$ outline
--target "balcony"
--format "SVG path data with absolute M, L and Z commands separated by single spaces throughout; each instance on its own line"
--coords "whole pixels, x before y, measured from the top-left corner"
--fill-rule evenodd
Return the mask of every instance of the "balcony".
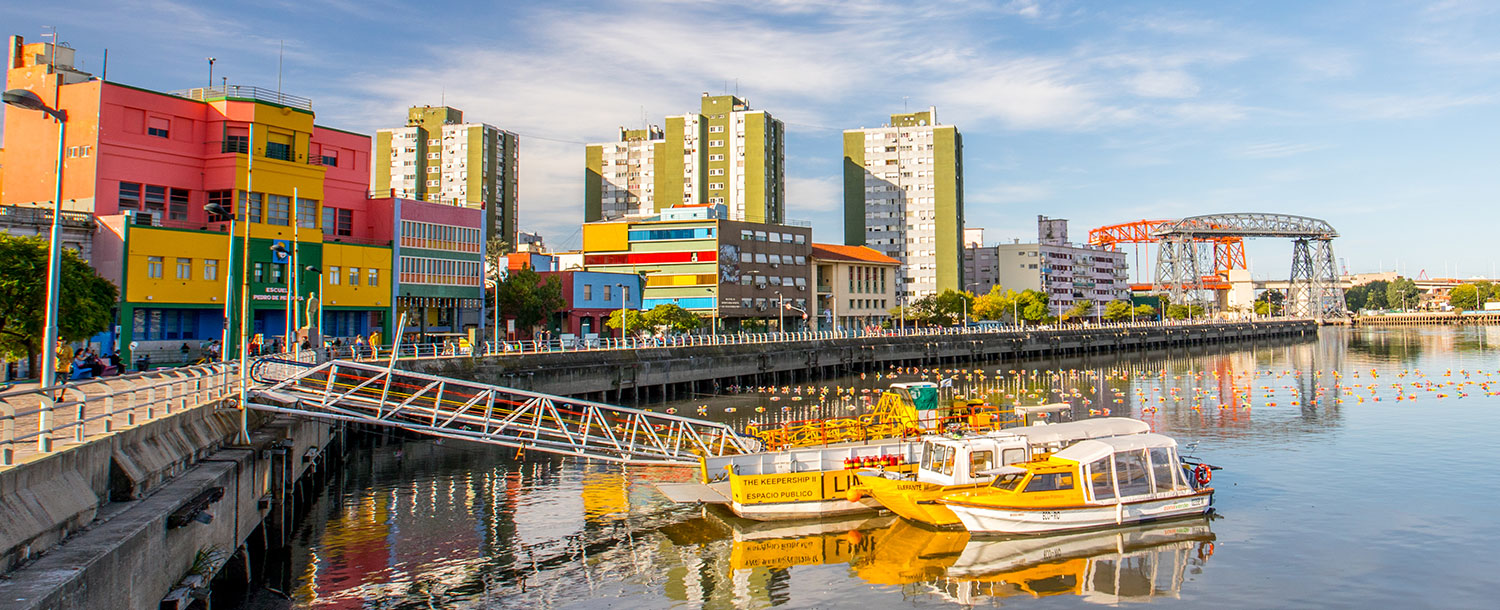
M 223 85 L 223 86 L 196 88 L 171 92 L 171 95 L 199 101 L 206 101 L 226 99 L 257 101 L 271 103 L 312 112 L 312 101 L 308 98 L 283 93 L 258 87 L 237 85 Z

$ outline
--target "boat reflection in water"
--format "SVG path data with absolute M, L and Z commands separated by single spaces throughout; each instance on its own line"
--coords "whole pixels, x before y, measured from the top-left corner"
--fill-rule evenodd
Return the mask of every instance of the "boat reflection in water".
M 708 538 L 731 541 L 729 566 L 733 572 L 848 563 L 852 574 L 869 584 L 901 587 L 910 595 L 928 595 L 966 605 L 982 604 L 1006 597 L 1072 595 L 1092 603 L 1142 602 L 1161 597 L 1177 598 L 1190 569 L 1203 565 L 1215 548 L 1207 516 L 1096 531 L 1005 539 L 971 538 L 968 532 L 932 529 L 889 516 L 782 524 L 740 520 L 721 508 L 709 508 L 702 517 L 663 529 L 681 545 L 688 529 L 696 533 L 691 543 L 703 543 Z

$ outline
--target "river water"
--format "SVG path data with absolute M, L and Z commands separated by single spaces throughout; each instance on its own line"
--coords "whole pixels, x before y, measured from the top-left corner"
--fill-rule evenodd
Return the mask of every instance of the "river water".
M 669 503 L 650 483 L 693 479 L 694 470 L 618 466 L 460 443 L 392 439 L 360 448 L 298 529 L 280 586 L 285 596 L 260 589 L 242 605 L 255 608 L 836 608 L 1001 606 L 1047 608 L 1150 602 L 1167 607 L 1413 607 L 1494 608 L 1500 560 L 1491 548 L 1500 540 L 1500 449 L 1500 361 L 1490 347 L 1500 340 L 1500 327 L 1325 329 L 1312 341 L 1073 360 L 968 365 L 967 382 L 993 384 L 1029 402 L 1068 397 L 1079 417 L 1103 413 L 1140 417 L 1216 465 L 1216 517 L 1072 536 L 1010 540 L 970 540 L 966 533 L 933 532 L 887 517 L 773 526 L 739 521 L 699 507 Z M 704 398 L 652 407 L 742 423 L 837 414 L 854 401 L 831 399 L 819 389 Z M 815 385 L 878 390 L 892 380 L 869 375 Z

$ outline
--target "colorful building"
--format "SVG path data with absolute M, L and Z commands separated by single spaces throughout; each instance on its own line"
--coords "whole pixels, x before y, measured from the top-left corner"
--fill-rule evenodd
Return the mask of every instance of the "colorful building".
M 956 127 L 938 124 L 935 107 L 924 112 L 891 115 L 889 124 L 876 128 L 844 131 L 844 232 L 846 245 L 866 245 L 902 262 L 897 283 L 898 294 L 909 299 L 964 288 L 964 224 L 962 139 Z
M 396 315 L 406 314 L 406 331 L 423 335 L 437 333 L 463 333 L 469 328 L 487 328 L 483 314 L 484 286 L 483 279 L 484 211 L 466 206 L 396 198 L 371 199 L 370 207 L 382 217 L 381 236 L 389 235 L 398 272 L 392 295 Z
M 900 262 L 868 247 L 813 243 L 811 257 L 816 270 L 817 312 L 820 329 L 860 329 L 871 326 L 878 326 L 891 318 L 890 311 L 898 305 L 895 280 L 900 267 Z
M 513 248 L 517 244 L 518 182 L 518 138 L 516 134 L 485 123 L 465 123 L 463 112 L 450 107 L 414 106 L 409 108 L 406 127 L 377 130 L 374 155 L 375 159 L 372 190 L 377 196 L 394 197 L 463 206 L 484 211 L 485 242 L 492 238 L 502 239 Z
M 317 125 L 310 99 L 248 86 L 225 85 L 166 94 L 102 80 L 72 68 L 71 51 L 52 57 L 50 45 L 12 38 L 6 88 L 27 88 L 69 114 L 63 186 L 64 209 L 93 216 L 91 264 L 121 288 L 114 342 L 128 361 L 133 350 L 152 355 L 157 363 L 181 361 L 180 346 L 187 345 L 192 359 L 200 343 L 223 337 L 227 308 L 230 328 L 238 328 L 242 296 L 247 300 L 249 335 L 262 335 L 265 341 L 285 335 L 289 313 L 294 327 L 306 323 L 312 296 L 318 297 L 326 336 L 349 338 L 389 330 L 395 284 L 389 211 L 372 208 L 368 196 L 370 137 Z M 56 143 L 55 123 L 36 112 L 6 112 L 7 153 L 1 205 L 17 209 L 51 207 Z M 217 216 L 204 209 L 211 204 L 229 213 Z M 241 219 L 230 236 L 230 219 L 237 213 Z M 234 350 L 236 332 L 227 341 Z
M 698 112 L 666 118 L 665 129 L 654 127 L 637 130 L 620 129 L 620 141 L 586 146 L 585 222 L 612 220 L 639 214 L 655 214 L 677 205 L 706 203 L 725 206 L 728 219 L 761 223 L 784 223 L 784 123 L 762 110 L 752 110 L 744 99 L 733 96 L 711 96 L 704 92 Z
M 613 332 L 605 326 L 612 312 L 623 309 L 636 310 L 642 309 L 642 275 L 625 272 L 575 271 L 542 272 L 543 277 L 556 277 L 560 280 L 565 304 L 565 309 L 557 314 L 552 326 L 555 332 L 572 335 L 581 338 Z
M 716 318 L 723 327 L 736 327 L 751 319 L 758 326 L 778 319 L 778 305 L 785 305 L 789 329 L 806 312 L 811 299 L 811 229 L 806 227 L 727 220 L 723 206 L 693 205 L 665 209 L 659 216 L 585 224 L 583 230 L 583 265 L 586 270 L 646 274 L 641 307 L 646 310 L 668 302 L 708 318 Z

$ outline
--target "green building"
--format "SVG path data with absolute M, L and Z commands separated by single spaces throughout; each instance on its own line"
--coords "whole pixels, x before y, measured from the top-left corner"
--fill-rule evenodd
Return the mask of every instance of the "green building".
M 586 154 L 585 222 L 611 220 L 630 215 L 651 215 L 676 205 L 724 205 L 731 220 L 765 223 L 784 223 L 784 124 L 763 110 L 752 110 L 744 100 L 734 96 L 711 96 L 705 93 L 698 112 L 665 118 L 665 128 L 655 126 L 636 130 L 620 129 L 620 141 L 587 145 Z
M 935 107 L 923 112 L 892 115 L 890 123 L 878 128 L 864 128 L 844 131 L 844 232 L 846 245 L 865 245 L 901 262 L 897 281 L 898 297 L 917 298 L 950 290 L 964 290 L 964 219 L 962 138 L 955 126 L 938 124 Z

